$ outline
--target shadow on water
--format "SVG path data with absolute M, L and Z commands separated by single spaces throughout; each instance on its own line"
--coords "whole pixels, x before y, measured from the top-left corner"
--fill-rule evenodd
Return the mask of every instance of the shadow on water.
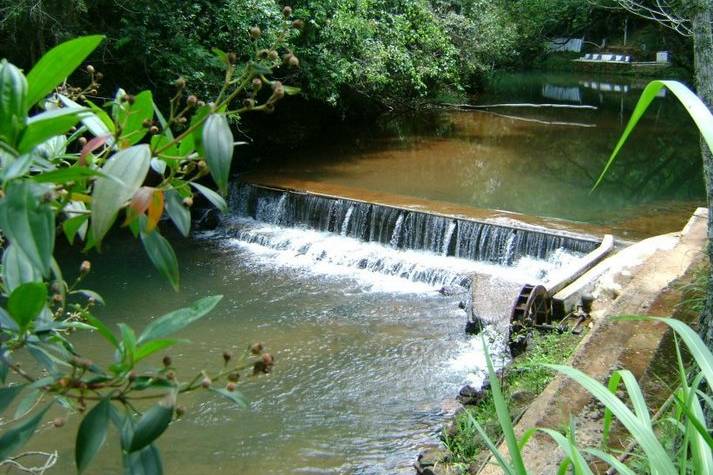
M 303 151 L 278 162 L 268 161 L 261 172 L 292 178 L 485 208 L 504 210 L 537 216 L 584 222 L 602 226 L 622 237 L 638 238 L 680 229 L 695 208 L 703 202 L 704 192 L 696 129 L 675 98 L 664 96 L 657 99 L 624 149 L 600 190 L 590 195 L 590 190 L 619 137 L 645 84 L 619 77 L 601 77 L 531 74 L 512 74 L 495 77 L 486 94 L 478 98 L 478 104 L 513 103 L 546 103 L 592 105 L 598 109 L 541 109 L 516 107 L 474 111 L 439 110 L 385 117 L 368 130 L 351 131 L 339 137 L 331 137 L 319 148 Z

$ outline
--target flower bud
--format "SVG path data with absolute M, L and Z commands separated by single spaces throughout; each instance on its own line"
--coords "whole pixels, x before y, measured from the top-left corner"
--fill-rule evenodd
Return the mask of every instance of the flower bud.
M 249 32 L 250 36 L 254 39 L 258 39 L 261 35 L 261 30 L 258 26 L 254 26 L 250 28 L 249 27 Z
M 226 364 L 230 361 L 232 357 L 232 353 L 228 351 L 224 351 L 222 356 L 223 356 L 224 361 Z
M 87 139 L 84 137 L 79 137 L 78 140 L 79 145 L 83 147 L 87 144 Z
M 185 117 L 181 117 L 178 119 L 178 123 L 182 125 L 186 124 L 187 122 L 187 118 Z
M 248 109 L 251 109 L 255 107 L 255 100 L 250 98 L 248 98 L 243 100 L 243 106 Z
M 88 65 L 86 68 L 86 70 L 89 74 L 93 74 L 95 73 L 95 69 L 92 65 Z
M 236 64 L 237 62 L 237 55 L 233 52 L 231 52 L 227 54 L 228 62 L 231 64 Z
M 66 421 L 65 419 L 61 417 L 58 417 L 54 419 L 52 423 L 55 428 L 59 428 L 63 427 Z
M 202 379 L 201 384 L 201 386 L 206 389 L 210 387 L 212 383 L 211 379 L 207 376 L 206 376 Z
M 147 129 L 151 127 L 152 123 L 152 121 L 148 119 L 145 119 L 142 123 L 142 127 Z
M 236 390 L 237 384 L 234 382 L 228 382 L 226 385 L 226 390 L 230 392 L 234 392 Z
M 304 25 L 304 21 L 300 19 L 299 19 L 292 21 L 292 27 L 299 30 L 303 29 Z
M 259 342 L 258 343 L 254 343 L 251 347 L 250 350 L 253 355 L 258 355 L 262 352 L 263 348 L 263 344 Z
M 292 15 L 292 8 L 289 6 L 285 6 L 282 11 L 283 14 L 286 19 Z
M 262 356 L 262 362 L 268 367 L 273 365 L 274 363 L 273 356 L 268 353 L 264 353 Z
M 175 409 L 176 413 L 176 417 L 179 418 L 183 417 L 185 415 L 186 411 L 186 410 L 185 406 L 179 405 L 178 407 L 177 405 Z
M 193 204 L 193 200 L 191 197 L 188 197 L 184 198 L 182 202 L 183 202 L 184 206 L 189 207 L 191 207 Z
M 138 376 L 136 371 L 134 370 L 133 370 L 129 373 L 128 378 L 129 382 L 134 382 Z
M 198 99 L 195 95 L 191 95 L 187 98 L 186 102 L 189 107 L 193 107 L 197 104 L 198 100 Z
M 163 357 L 162 361 L 164 366 L 166 367 L 170 367 L 172 363 L 172 358 L 168 355 L 167 355 Z
M 205 169 L 207 166 L 207 162 L 206 164 L 205 160 L 199 160 L 198 164 L 198 168 L 201 169 Z
M 268 53 L 268 58 L 273 61 L 278 59 L 279 58 L 279 54 L 274 50 L 270 50 Z
M 177 87 L 179 89 L 183 89 L 186 85 L 186 81 L 184 78 L 180 77 L 175 81 L 175 87 Z
M 171 370 L 170 370 L 166 372 L 166 379 L 170 381 L 176 380 L 175 379 L 175 372 Z
M 254 77 L 252 81 L 252 86 L 254 90 L 258 90 L 262 87 L 263 83 L 261 79 L 257 77 Z
M 299 67 L 299 60 L 295 55 L 291 55 L 289 56 L 287 64 L 291 67 L 295 68 Z
M 85 260 L 81 263 L 80 268 L 80 273 L 83 274 L 90 272 L 91 268 L 91 263 L 89 260 Z
M 57 303 L 61 303 L 64 299 L 62 295 L 58 293 L 56 295 L 55 293 L 52 297 L 53 302 Z
M 159 128 L 156 126 L 151 126 L 149 130 L 150 134 L 155 135 L 159 133 Z
M 126 97 L 125 95 L 126 101 L 127 101 L 129 105 L 133 105 L 135 103 L 136 99 L 137 98 L 133 95 L 127 95 Z
M 227 377 L 228 381 L 233 382 L 238 382 L 240 376 L 239 373 L 235 372 L 230 372 Z
M 257 52 L 257 57 L 260 59 L 266 59 L 269 57 L 269 53 L 271 53 L 266 49 L 262 49 Z
M 103 73 L 99 72 L 97 74 L 96 72 L 95 78 L 97 81 L 101 81 L 102 80 L 104 76 Z

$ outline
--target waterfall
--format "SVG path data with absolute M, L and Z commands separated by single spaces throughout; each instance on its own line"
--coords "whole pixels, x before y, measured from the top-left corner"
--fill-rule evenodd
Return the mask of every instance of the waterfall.
M 232 190 L 229 200 L 233 219 L 241 222 L 227 231 L 241 242 L 259 245 L 268 249 L 287 252 L 292 260 L 308 259 L 312 263 L 324 262 L 406 278 L 434 285 L 465 284 L 464 276 L 482 269 L 491 274 L 501 268 L 511 274 L 516 273 L 513 266 L 528 267 L 528 279 L 538 279 L 546 274 L 565 253 L 575 258 L 594 249 L 599 243 L 592 238 L 556 234 L 544 230 L 512 227 L 350 200 L 243 184 L 238 184 Z
M 588 253 L 599 245 L 594 238 L 556 234 L 545 230 L 512 227 L 460 218 L 455 218 L 338 198 L 286 191 L 244 184 L 238 184 L 233 189 L 230 201 L 233 212 L 238 216 L 250 217 L 262 222 L 289 227 L 304 227 L 318 231 L 329 232 L 365 241 L 378 243 L 400 249 L 428 251 L 436 254 L 509 265 L 524 256 L 545 260 L 556 251 L 561 250 L 582 254 Z

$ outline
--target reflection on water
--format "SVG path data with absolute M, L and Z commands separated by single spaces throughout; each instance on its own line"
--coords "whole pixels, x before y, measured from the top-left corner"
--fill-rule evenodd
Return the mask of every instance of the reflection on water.
M 279 161 L 268 161 L 265 170 L 274 175 L 473 206 L 590 223 L 606 227 L 621 237 L 637 238 L 680 229 L 704 196 L 697 133 L 682 107 L 671 97 L 661 97 L 656 100 L 625 147 L 601 189 L 590 195 L 590 189 L 612 150 L 637 100 L 643 84 L 619 78 L 519 74 L 496 77 L 488 92 L 477 100 L 482 104 L 511 103 L 572 103 L 597 106 L 597 110 L 549 108 L 503 108 L 473 111 L 446 111 L 387 117 L 377 126 L 349 134 L 322 146 Z

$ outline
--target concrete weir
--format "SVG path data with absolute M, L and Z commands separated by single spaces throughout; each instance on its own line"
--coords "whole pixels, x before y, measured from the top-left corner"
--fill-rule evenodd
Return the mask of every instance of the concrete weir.
M 537 287 L 546 291 L 546 304 L 549 308 L 551 297 L 562 291 L 614 250 L 614 241 L 611 235 L 600 236 L 551 228 L 525 221 L 510 218 L 504 219 L 501 212 L 495 210 L 490 216 L 482 210 L 477 211 L 478 219 L 461 213 L 451 214 L 438 209 L 434 211 L 420 206 L 416 209 L 399 205 L 399 200 L 383 196 L 377 201 L 370 202 L 355 198 L 262 184 L 240 183 L 233 188 L 231 198 L 232 209 L 240 216 L 248 216 L 260 221 L 288 227 L 302 226 L 368 242 L 376 242 L 394 249 L 424 251 L 439 255 L 509 266 L 521 258 L 549 259 L 559 250 L 582 256 L 576 262 L 545 281 L 526 282 L 526 287 Z M 473 305 L 474 294 L 492 293 L 493 289 L 483 290 L 487 277 L 477 274 L 467 274 L 455 282 L 470 287 L 470 302 L 466 302 L 466 312 L 469 316 L 469 326 L 476 323 L 483 317 Z M 577 302 L 567 299 L 556 306 L 561 317 Z M 420 279 L 434 283 L 440 280 L 432 276 Z M 502 308 L 498 314 L 510 314 L 511 308 Z M 501 306 L 507 307 L 517 304 L 513 301 Z M 528 300 L 526 314 L 532 302 Z

